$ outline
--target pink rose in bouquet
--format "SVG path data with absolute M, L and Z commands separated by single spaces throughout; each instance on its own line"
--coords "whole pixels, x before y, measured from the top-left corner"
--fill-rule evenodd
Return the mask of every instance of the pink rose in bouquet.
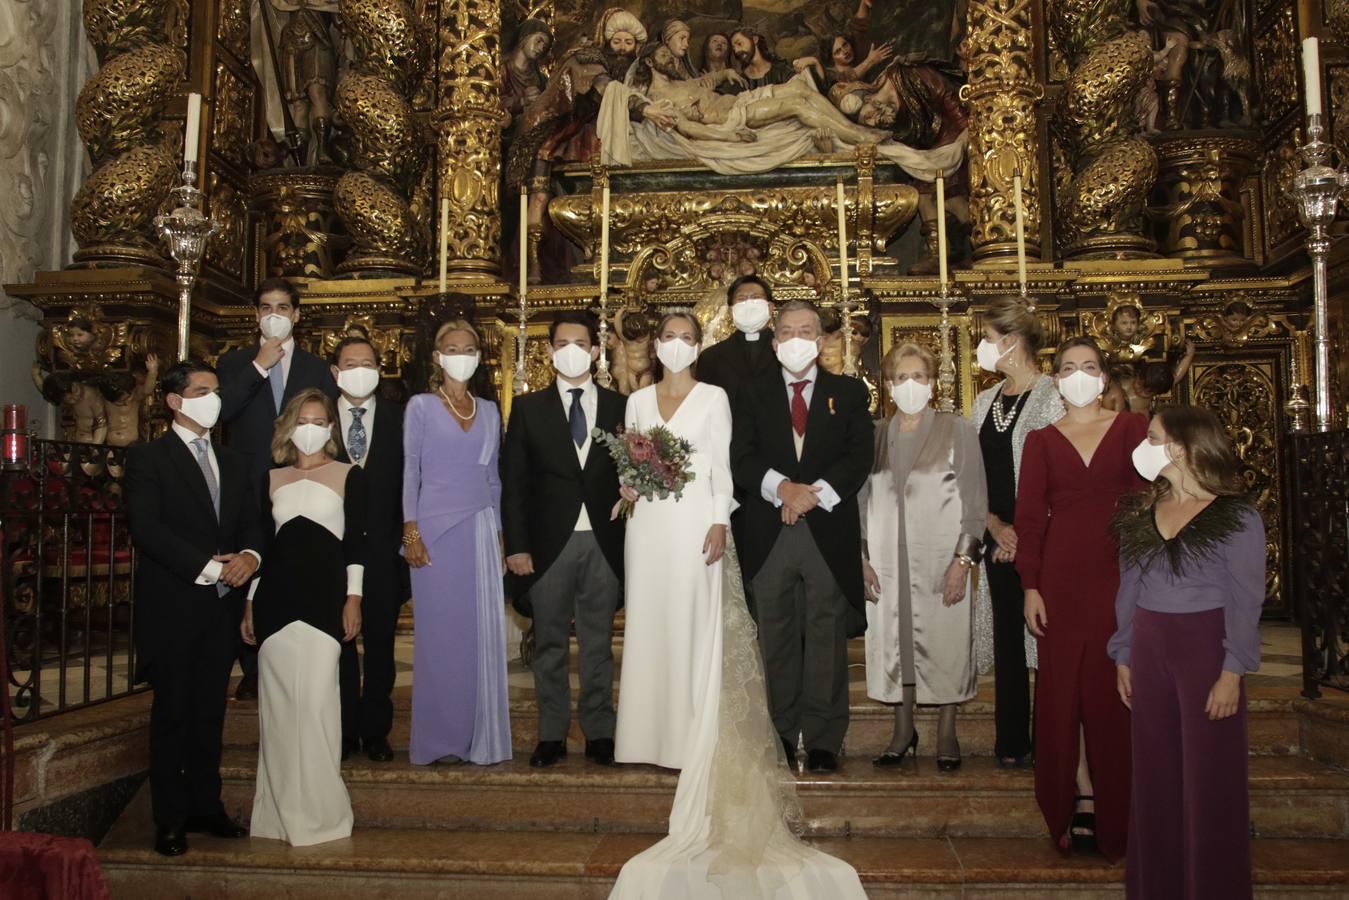
M 607 448 L 617 467 L 621 484 L 631 488 L 641 497 L 647 499 L 666 499 L 673 495 L 676 500 L 681 499 L 683 488 L 696 477 L 691 467 L 692 445 L 660 425 L 644 432 L 621 429 L 613 435 L 597 429 L 592 431 L 592 438 Z M 626 518 L 631 516 L 634 505 L 626 500 L 621 500 L 618 513 Z

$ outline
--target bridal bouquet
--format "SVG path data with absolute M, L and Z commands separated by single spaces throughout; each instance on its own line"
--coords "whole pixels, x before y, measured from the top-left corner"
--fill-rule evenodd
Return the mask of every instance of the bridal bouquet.
M 620 483 L 631 488 L 645 499 L 666 499 L 672 495 L 677 499 L 681 499 L 683 488 L 696 477 L 691 467 L 692 447 L 688 441 L 677 436 L 665 427 L 657 426 L 645 431 L 631 431 L 620 428 L 614 435 L 595 428 L 592 432 L 592 439 L 597 443 L 606 446 L 617 467 Z M 619 515 L 625 518 L 632 516 L 633 504 L 626 500 L 620 500 Z

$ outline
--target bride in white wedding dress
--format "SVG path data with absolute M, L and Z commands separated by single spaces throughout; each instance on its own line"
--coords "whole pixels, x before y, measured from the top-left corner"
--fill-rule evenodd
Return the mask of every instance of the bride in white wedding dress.
M 723 390 L 693 381 L 688 371 L 701 341 L 701 331 L 691 312 L 667 314 L 657 331 L 657 354 L 666 372 L 661 382 L 629 397 L 628 428 L 645 429 L 658 424 L 693 442 L 695 477 L 680 500 L 640 501 L 628 526 L 626 542 L 627 599 L 625 641 L 619 697 L 616 758 L 682 767 L 666 837 L 625 864 L 610 896 L 612 900 L 865 900 L 860 881 L 852 866 L 806 845 L 797 837 L 802 821 L 793 778 L 768 712 L 766 687 L 755 626 L 748 612 L 735 549 L 724 527 L 730 508 L 730 413 Z

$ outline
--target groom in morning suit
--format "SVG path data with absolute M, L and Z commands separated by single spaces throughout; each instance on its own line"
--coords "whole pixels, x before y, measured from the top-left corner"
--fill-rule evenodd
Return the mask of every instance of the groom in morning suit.
M 221 407 L 216 372 L 200 361 L 186 360 L 167 371 L 160 382 L 174 422 L 164 437 L 128 448 L 125 481 L 130 533 L 137 551 L 135 587 L 138 680 L 148 680 L 154 690 L 150 722 L 150 783 L 158 853 L 172 857 L 187 851 L 186 832 L 206 832 L 220 837 L 243 838 L 247 832 L 227 816 L 221 800 L 220 759 L 227 690 L 239 634 L 240 590 L 258 569 L 265 533 L 247 458 L 214 444 L 209 437 Z
M 566 738 L 570 725 L 569 661 L 571 624 L 575 620 L 580 686 L 578 715 L 586 740 L 586 757 L 604 765 L 613 765 L 614 730 L 612 630 L 623 584 L 623 521 L 610 519 L 619 498 L 617 470 L 607 450 L 590 438 L 593 427 L 613 434 L 624 422 L 626 397 L 595 385 L 591 369 L 599 354 L 595 317 L 583 312 L 563 312 L 550 326 L 549 337 L 557 380 L 544 389 L 514 399 L 501 455 L 504 547 L 516 609 L 534 619 L 535 650 L 532 663 L 539 714 L 539 742 L 529 762 L 534 767 L 551 766 L 566 755 Z
M 781 369 L 746 384 L 736 393 L 731 450 L 733 478 L 744 503 L 734 521 L 735 537 L 756 617 L 765 666 L 771 715 L 790 761 L 795 759 L 799 736 L 804 739 L 810 772 L 835 772 L 849 717 L 847 639 L 865 630 L 865 607 L 857 494 L 870 472 L 874 451 L 874 426 L 868 410 L 869 396 L 861 380 L 831 374 L 816 365 L 822 330 L 818 310 L 807 301 L 790 301 L 779 309 L 773 344 Z

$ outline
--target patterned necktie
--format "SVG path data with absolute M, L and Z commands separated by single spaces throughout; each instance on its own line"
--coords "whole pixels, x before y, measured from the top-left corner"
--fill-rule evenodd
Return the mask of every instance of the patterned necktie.
M 589 434 L 581 399 L 584 390 L 580 388 L 573 388 L 568 390 L 572 396 L 572 400 L 569 413 L 569 423 L 571 435 L 578 449 L 584 445 Z
M 284 354 L 282 359 L 275 364 L 270 371 L 269 378 L 275 409 L 278 415 L 282 410 L 285 385 Z
M 352 417 L 352 422 L 348 434 L 347 447 L 350 458 L 355 463 L 360 463 L 367 451 L 368 444 L 367 433 L 362 420 L 367 409 L 359 407 L 354 407 L 350 410 Z
M 790 383 L 794 391 L 791 403 L 791 416 L 793 428 L 797 435 L 803 437 L 805 433 L 808 414 L 808 409 L 804 394 L 805 389 L 810 383 L 807 379 Z
M 198 438 L 192 441 L 195 450 L 198 464 L 206 483 L 218 521 L 220 513 L 219 487 L 214 473 L 211 467 L 208 453 L 209 441 L 205 438 Z M 223 582 L 217 581 L 215 586 L 219 597 L 223 597 L 230 592 L 230 587 Z

